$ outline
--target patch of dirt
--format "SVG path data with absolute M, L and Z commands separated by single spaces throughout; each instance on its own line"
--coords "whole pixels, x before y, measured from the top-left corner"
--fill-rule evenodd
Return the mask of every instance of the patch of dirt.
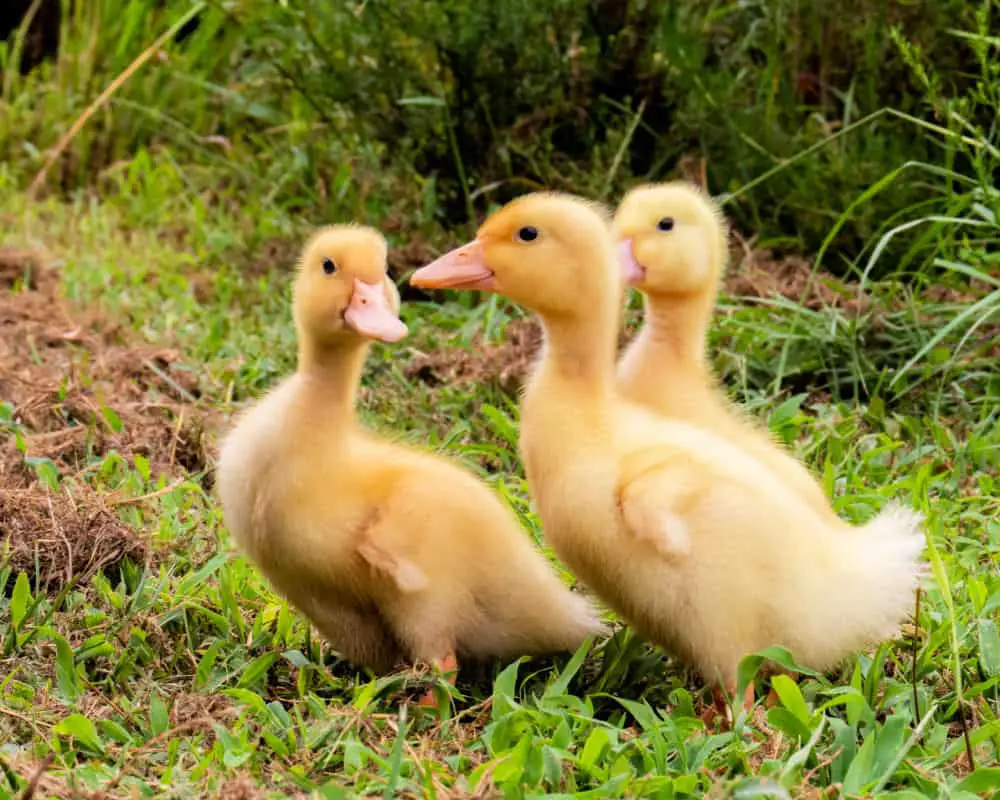
M 258 782 L 248 775 L 239 775 L 225 781 L 219 788 L 217 793 L 213 797 L 217 800 L 261 800 L 273 796 L 269 791 L 265 791 Z M 310 796 L 299 792 L 283 795 L 291 800 L 306 800 Z
M 396 279 L 411 270 L 419 268 L 433 262 L 440 254 L 427 241 L 416 236 L 408 239 L 402 246 L 390 248 L 388 256 L 389 273 Z
M 921 297 L 937 303 L 970 304 L 981 299 L 993 290 L 992 286 L 976 279 L 970 279 L 967 285 L 962 289 L 952 286 L 940 284 L 933 284 L 925 287 L 921 293 Z
M 840 308 L 849 313 L 856 314 L 865 311 L 870 304 L 866 295 L 859 296 L 856 288 L 823 272 L 814 273 L 812 264 L 802 256 L 796 255 L 778 257 L 770 250 L 744 252 L 744 264 L 738 271 L 727 276 L 725 283 L 725 291 L 732 296 L 750 300 L 765 299 L 777 295 L 793 301 L 813 310 L 829 307 Z
M 411 271 L 431 263 L 440 254 L 425 241 L 419 238 L 412 238 L 400 247 L 390 249 L 388 256 L 388 271 L 391 278 L 395 281 L 403 303 L 432 301 L 439 302 L 443 299 L 443 292 L 428 291 L 412 285 L 407 281 L 401 281 L 402 277 Z
M 141 455 L 148 461 L 152 475 L 177 479 L 208 470 L 210 416 L 195 404 L 200 394 L 196 372 L 184 369 L 179 352 L 171 349 L 129 345 L 126 331 L 93 312 L 69 308 L 59 295 L 59 275 L 48 267 L 43 254 L 0 247 L 0 400 L 12 404 L 15 435 L 0 422 L 0 539 L 9 547 L 13 565 L 48 586 L 87 578 L 127 556 L 142 563 L 151 557 L 147 540 L 122 522 L 113 508 L 122 501 L 102 495 L 74 478 L 113 451 L 128 459 Z M 37 481 L 36 469 L 43 469 L 48 459 L 65 479 L 60 492 L 49 492 Z
M 178 727 L 190 725 L 194 721 L 207 717 L 222 722 L 227 722 L 239 716 L 240 710 L 227 697 L 220 695 L 210 695 L 182 692 L 175 696 L 170 712 L 170 721 L 172 726 Z
M 533 318 L 512 320 L 507 326 L 504 340 L 499 343 L 489 342 L 478 333 L 471 349 L 465 350 L 444 348 L 428 353 L 418 353 L 403 369 L 404 375 L 411 380 L 419 380 L 433 387 L 442 384 L 478 383 L 487 380 L 495 380 L 506 391 L 514 391 L 520 386 L 529 371 L 542 342 L 542 333 L 539 323 Z
M 677 169 L 680 174 L 681 179 L 691 182 L 703 191 L 707 191 L 707 161 L 701 153 L 697 152 L 692 152 L 682 155 L 677 164 Z
M 254 249 L 252 258 L 242 268 L 242 272 L 252 278 L 263 277 L 274 271 L 290 272 L 296 268 L 303 243 L 298 239 L 274 238 L 265 241 Z
M 19 285 L 30 291 L 38 291 L 43 288 L 51 290 L 51 274 L 42 267 L 39 254 L 10 247 L 0 247 L 0 290 L 12 290 Z
M 146 539 L 124 524 L 109 506 L 94 492 L 85 487 L 75 487 L 73 492 L 51 493 L 40 488 L 10 489 L 6 487 L 0 494 L 0 536 L 7 544 L 12 569 L 37 577 L 37 585 L 64 585 L 76 581 L 85 581 L 101 570 L 118 563 L 126 556 L 142 564 L 149 557 L 149 547 Z
M 206 441 L 206 413 L 194 405 L 200 395 L 196 373 L 183 367 L 180 353 L 172 349 L 128 345 L 124 331 L 93 313 L 70 313 L 58 295 L 58 278 L 32 254 L 12 255 L 8 249 L 0 258 L 0 284 L 11 275 L 28 276 L 23 286 L 35 289 L 0 292 L 0 399 L 14 404 L 14 420 L 22 427 L 25 456 L 50 459 L 65 474 L 81 471 L 90 456 L 98 458 L 114 450 L 125 457 L 140 455 L 149 460 L 153 473 L 171 475 L 203 471 L 209 463 Z M 0 486 L 28 478 L 21 455 L 11 438 L 0 449 Z
M 257 786 L 257 784 L 249 777 L 242 776 L 227 780 L 220 788 L 216 796 L 218 800 L 256 800 L 267 797 Z

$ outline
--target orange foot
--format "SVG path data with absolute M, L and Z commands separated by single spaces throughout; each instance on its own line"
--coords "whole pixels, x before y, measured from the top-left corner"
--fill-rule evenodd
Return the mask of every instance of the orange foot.
M 436 659 L 432 661 L 432 665 L 439 671 L 444 674 L 449 683 L 454 685 L 457 677 L 458 667 L 457 659 L 453 651 L 447 654 L 443 659 Z M 438 704 L 434 688 L 430 688 L 418 701 L 418 706 L 436 708 Z
M 700 717 L 706 727 L 711 727 L 715 720 L 719 718 L 723 731 L 731 726 L 730 711 L 727 696 L 731 697 L 736 694 L 736 685 L 730 685 L 725 692 L 717 685 L 712 688 L 713 703 L 706 708 Z M 749 711 L 753 708 L 755 701 L 754 685 L 750 682 L 744 691 L 743 704 L 744 710 Z

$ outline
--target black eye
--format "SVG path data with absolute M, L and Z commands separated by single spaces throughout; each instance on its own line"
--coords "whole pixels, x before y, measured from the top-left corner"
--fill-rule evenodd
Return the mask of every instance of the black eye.
M 521 227 L 517 232 L 516 237 L 519 241 L 526 242 L 531 242 L 537 239 L 539 234 L 537 228 L 530 226 Z
M 664 217 L 659 220 L 657 224 L 657 230 L 663 232 L 667 232 L 671 231 L 674 227 L 674 219 L 669 217 Z
M 334 261 L 328 257 L 324 257 L 322 263 L 322 267 L 325 274 L 329 275 L 333 275 L 336 271 L 337 267 Z

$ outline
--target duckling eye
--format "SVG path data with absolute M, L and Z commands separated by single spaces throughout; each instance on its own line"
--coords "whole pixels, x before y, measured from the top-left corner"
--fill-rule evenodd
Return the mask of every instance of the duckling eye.
M 659 220 L 657 224 L 657 230 L 663 232 L 667 232 L 671 231 L 674 227 L 674 219 L 669 217 L 664 217 Z
M 322 266 L 323 270 L 326 275 L 333 275 L 336 271 L 337 267 L 334 261 L 328 257 L 324 257 L 322 262 Z
M 521 227 L 517 232 L 516 237 L 520 242 L 531 242 L 537 239 L 539 234 L 537 228 L 530 226 Z

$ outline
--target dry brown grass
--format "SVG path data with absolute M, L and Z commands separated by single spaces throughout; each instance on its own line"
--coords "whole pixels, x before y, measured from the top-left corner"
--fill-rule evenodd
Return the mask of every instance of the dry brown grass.
M 0 443 L 0 532 L 13 567 L 37 578 L 39 585 L 57 585 L 84 580 L 127 556 L 141 562 L 150 558 L 146 537 L 125 525 L 114 510 L 119 503 L 113 496 L 99 494 L 77 477 L 113 451 L 130 460 L 140 455 L 149 461 L 151 473 L 174 480 L 207 470 L 209 460 L 206 430 L 210 415 L 198 405 L 199 390 L 196 373 L 183 369 L 179 351 L 131 344 L 127 332 L 86 309 L 71 308 L 60 296 L 58 274 L 46 265 L 45 254 L 2 247 L 0 251 L 0 398 L 13 404 L 19 436 L 8 435 Z M 59 492 L 49 492 L 36 481 L 28 459 L 49 460 L 64 478 Z

